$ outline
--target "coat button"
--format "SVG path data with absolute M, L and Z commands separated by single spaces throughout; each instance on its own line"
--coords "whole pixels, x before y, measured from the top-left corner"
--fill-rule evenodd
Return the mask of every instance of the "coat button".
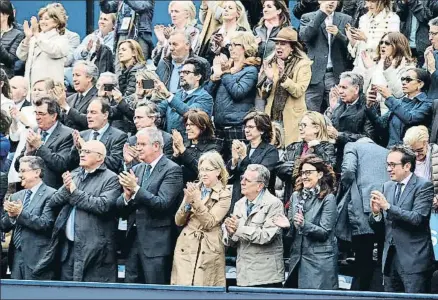
M 205 254 L 205 251 L 202 251 L 202 254 Z
M 181 252 L 184 252 L 184 249 L 181 249 Z
M 184 233 L 184 236 L 186 236 L 186 233 Z

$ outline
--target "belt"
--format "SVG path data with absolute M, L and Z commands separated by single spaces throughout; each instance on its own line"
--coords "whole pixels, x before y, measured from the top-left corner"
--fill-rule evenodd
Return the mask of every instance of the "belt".
M 331 68 L 326 68 L 326 72 L 333 72 L 333 67 L 329 67 Z

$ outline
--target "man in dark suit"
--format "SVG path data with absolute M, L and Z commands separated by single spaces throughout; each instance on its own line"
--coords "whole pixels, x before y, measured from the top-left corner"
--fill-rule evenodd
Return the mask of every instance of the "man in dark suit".
M 432 128 L 430 142 L 433 143 L 437 144 L 438 142 L 438 99 L 435 99 L 433 103 L 433 111 L 432 124 Z
M 181 167 L 163 155 L 163 140 L 161 132 L 154 128 L 144 128 L 137 133 L 137 150 L 139 154 L 139 158 L 143 163 L 137 165 L 129 172 L 122 172 L 119 176 L 119 181 L 125 193 L 117 200 L 117 205 L 123 216 L 128 220 L 127 235 L 127 242 L 128 256 L 126 264 L 125 282 L 134 283 L 161 284 L 169 284 L 175 238 L 174 225 L 174 216 L 179 204 L 180 196 L 183 189 L 183 179 Z
M 386 292 L 427 293 L 431 291 L 431 280 L 434 257 L 429 223 L 434 194 L 432 183 L 414 174 L 416 159 L 415 153 L 410 148 L 403 146 L 394 146 L 390 151 L 387 158 L 387 168 L 391 181 L 384 183 L 382 192 L 375 190 L 371 192 L 371 207 L 372 213 L 369 219 L 370 225 L 375 228 L 380 225 L 385 227 L 385 241 L 382 262 L 382 269 L 384 277 L 384 288 Z
M 68 97 L 66 101 L 60 103 L 61 106 L 64 112 L 64 118 L 63 122 L 67 126 L 80 131 L 84 130 L 88 128 L 87 121 L 87 109 L 92 99 L 96 97 L 98 93 L 98 91 L 95 85 L 99 76 L 99 71 L 97 67 L 93 62 L 80 60 L 75 63 L 73 69 L 73 82 L 76 93 Z
M 35 101 L 35 108 L 36 120 L 39 128 L 36 133 L 29 129 L 26 146 L 20 156 L 29 155 L 37 156 L 42 158 L 46 166 L 43 181 L 49 186 L 55 188 L 59 188 L 62 184 L 61 174 L 68 170 L 69 154 L 70 150 L 73 145 L 72 130 L 59 122 L 60 114 L 60 108 L 55 99 L 44 97 Z M 19 158 L 16 159 L 15 168 L 18 172 L 19 164 Z
M 328 107 L 329 95 L 330 89 L 338 83 L 340 74 L 348 69 L 347 50 L 348 41 L 345 30 L 345 25 L 352 22 L 352 18 L 345 14 L 335 11 L 339 1 L 318 1 L 320 5 L 320 9 L 314 12 L 304 14 L 301 19 L 299 34 L 300 38 L 307 45 L 309 59 L 313 60 L 312 69 L 312 76 L 310 84 L 306 94 L 306 104 L 308 109 L 314 111 L 323 112 L 323 108 Z
M 76 168 L 79 162 L 79 153 L 85 141 L 96 140 L 100 141 L 105 145 L 107 152 L 105 159 L 105 164 L 108 169 L 116 173 L 117 173 L 121 170 L 123 161 L 123 147 L 127 139 L 127 134 L 111 126 L 108 122 L 110 107 L 109 102 L 103 98 L 96 98 L 90 102 L 87 111 L 87 120 L 89 129 L 81 132 L 75 131 L 73 133 L 74 146 L 72 149 L 70 156 L 70 168 L 72 169 Z
M 46 251 L 49 244 L 52 230 L 55 218 L 54 213 L 49 204 L 51 198 L 56 190 L 44 184 L 42 180 L 45 168 L 44 160 L 39 157 L 33 156 L 25 156 L 20 159 L 20 167 L 19 169 L 22 185 L 24 189 L 16 193 L 12 194 L 9 200 L 4 202 L 4 212 L 1 219 L 2 227 L 2 231 L 7 232 L 14 229 L 9 248 L 9 255 L 11 270 L 11 278 L 29 280 L 34 279 L 32 272 L 36 264 Z M 47 274 L 48 278 L 52 276 Z

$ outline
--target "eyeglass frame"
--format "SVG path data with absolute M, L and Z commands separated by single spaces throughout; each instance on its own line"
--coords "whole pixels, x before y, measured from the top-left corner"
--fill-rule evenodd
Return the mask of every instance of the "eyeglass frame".
M 401 165 L 403 166 L 404 165 L 401 161 L 400 163 L 386 163 L 387 168 L 389 168 L 394 169 L 396 166 Z
M 408 76 L 404 77 L 402 77 L 400 78 L 401 82 L 406 81 L 404 82 L 411 83 L 412 81 L 416 81 L 415 80 L 419 82 L 422 82 L 422 80 L 416 78 L 412 78 Z
M 263 181 L 257 180 L 249 180 L 243 175 L 240 176 L 240 181 L 243 182 L 241 181 L 248 183 L 263 183 Z
M 93 150 L 85 149 L 81 149 L 80 151 L 79 149 L 79 154 L 82 154 L 83 153 L 87 155 L 93 153 L 98 154 L 102 156 L 103 156 L 103 154 L 99 152 Z

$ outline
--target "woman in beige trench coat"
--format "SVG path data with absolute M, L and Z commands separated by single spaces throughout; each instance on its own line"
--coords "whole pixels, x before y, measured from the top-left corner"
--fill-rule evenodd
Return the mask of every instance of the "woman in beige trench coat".
M 266 100 L 265 112 L 270 115 L 272 121 L 276 121 L 283 124 L 285 135 L 285 145 L 300 141 L 298 124 L 307 110 L 305 100 L 305 94 L 311 79 L 311 66 L 312 62 L 305 53 L 302 46 L 298 41 L 298 36 L 296 31 L 290 27 L 286 27 L 281 29 L 277 36 L 271 40 L 275 41 L 275 56 L 269 61 L 265 61 L 260 72 L 258 87 L 262 98 Z
M 175 221 L 178 226 L 185 226 L 176 243 L 171 278 L 171 284 L 175 285 L 198 286 L 226 286 L 225 267 L 225 250 L 222 241 L 221 223 L 229 210 L 231 202 L 231 193 L 226 186 L 228 179 L 228 174 L 223 160 L 218 152 L 207 152 L 200 157 L 198 166 L 200 183 L 188 183 L 184 191 L 185 197 L 175 216 Z

